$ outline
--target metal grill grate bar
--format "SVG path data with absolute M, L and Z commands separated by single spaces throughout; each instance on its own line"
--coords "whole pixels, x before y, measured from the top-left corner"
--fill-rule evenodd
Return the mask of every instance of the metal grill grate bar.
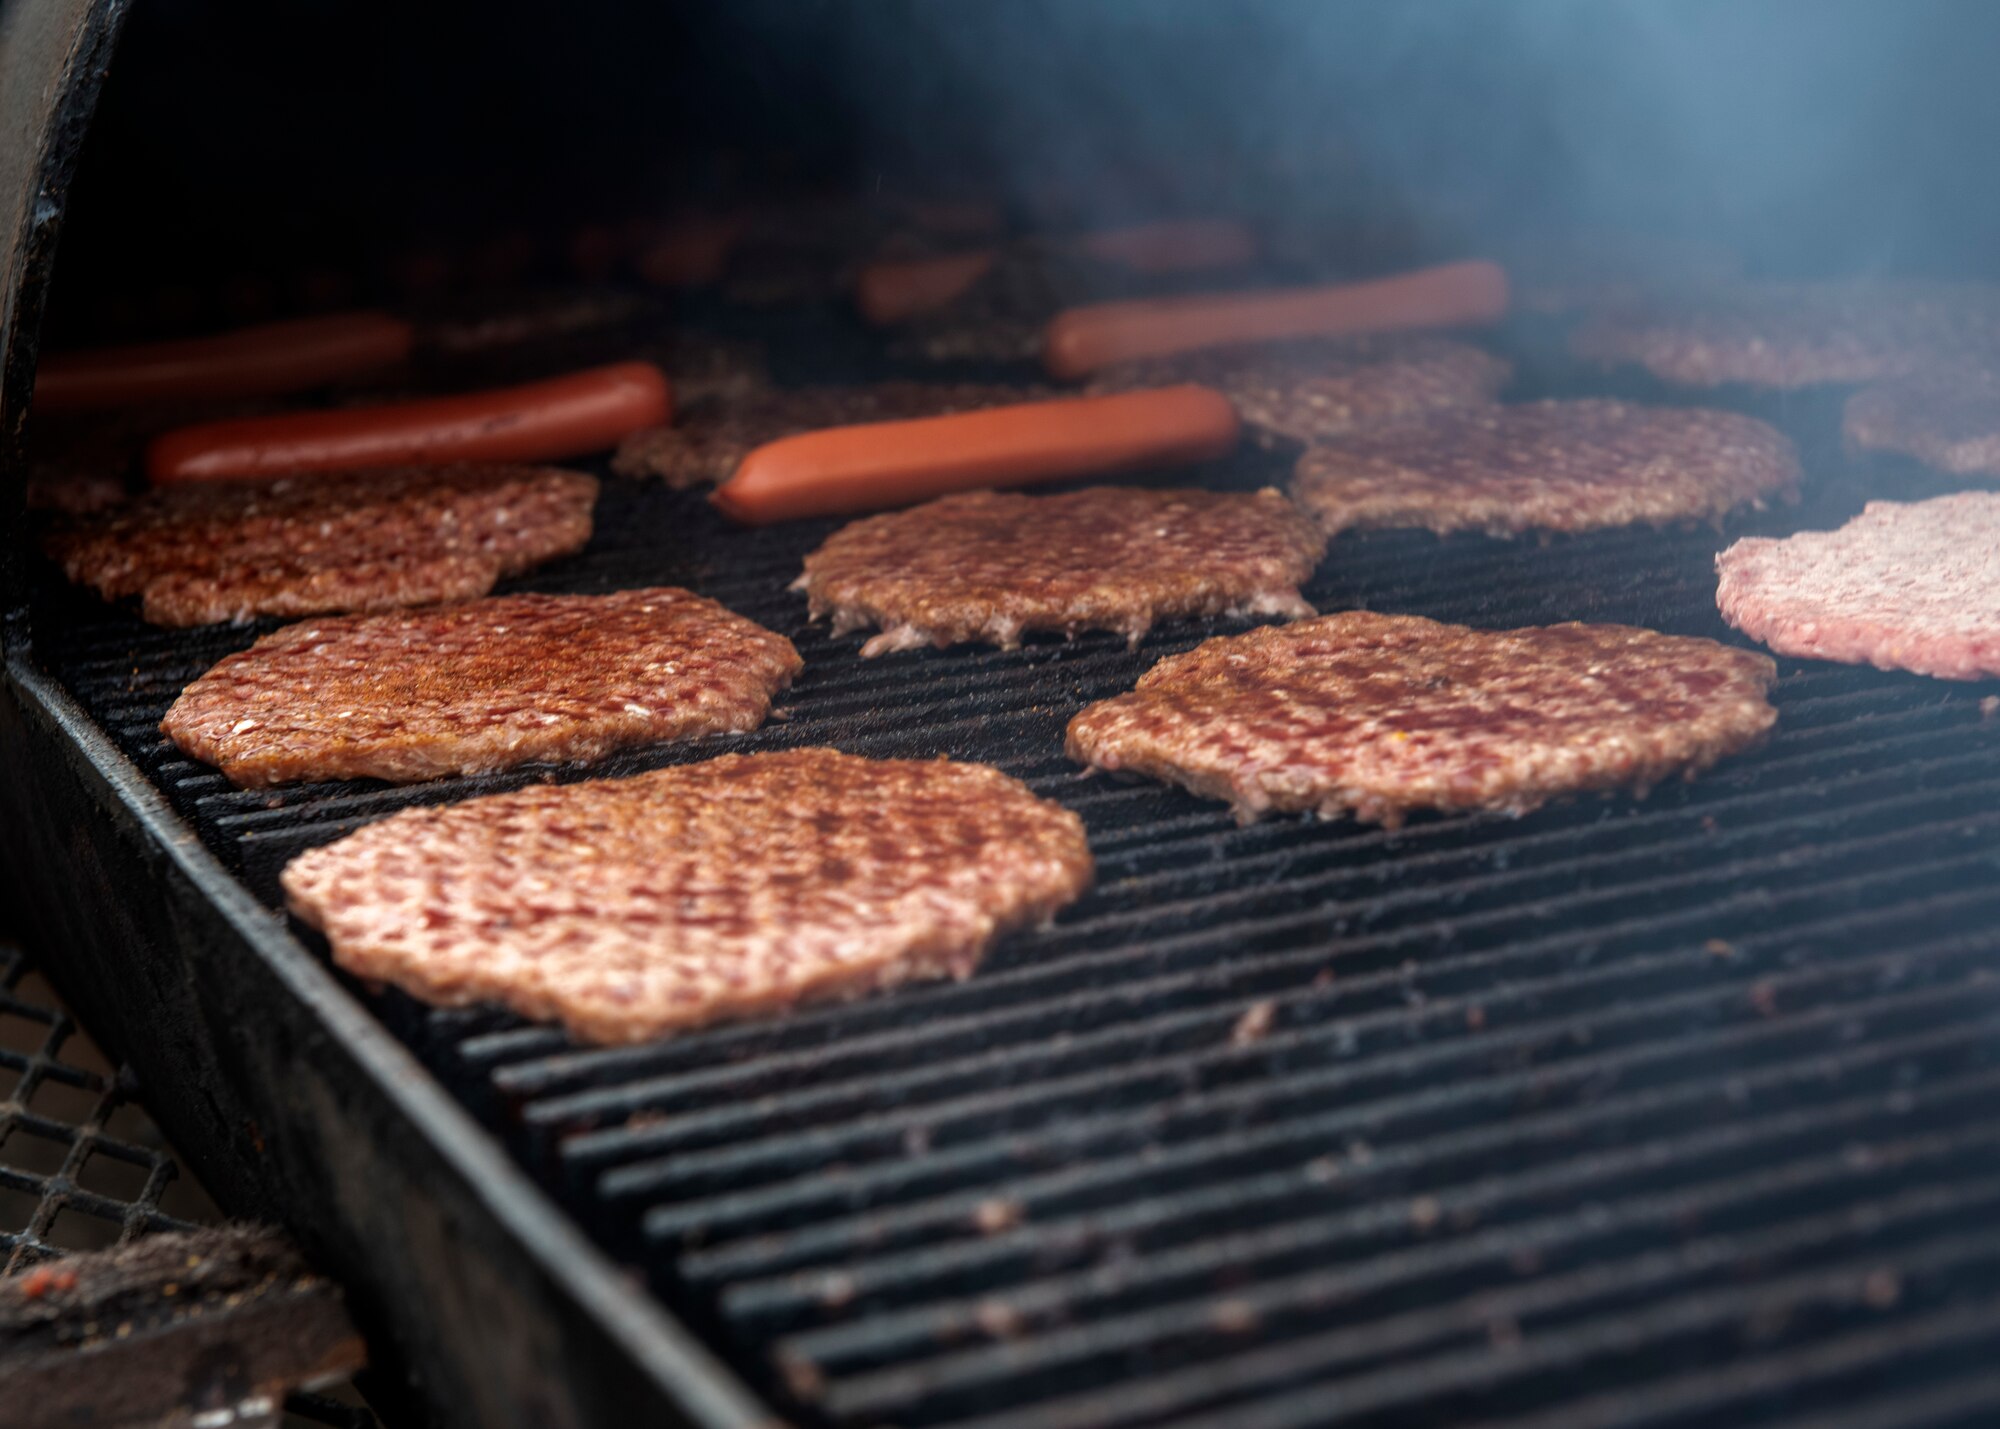
M 287 859 L 397 809 L 585 774 L 623 774 L 720 752 L 831 743 L 860 753 L 981 758 L 1086 819 L 1100 885 L 1049 928 L 1009 938 L 974 979 L 631 1048 L 589 1049 L 490 1009 L 426 1011 L 394 993 L 366 992 L 385 1019 L 607 1246 L 629 1259 L 801 1422 L 1086 1426 L 1472 1423 L 1592 1425 L 1797 1422 L 1866 1429 L 1893 1403 L 1945 1423 L 2000 1400 L 1980 1352 L 2000 1323 L 2000 1139 L 1984 1114 L 2000 1084 L 2000 732 L 1991 687 L 1781 661 L 1780 723 L 1764 746 L 1644 799 L 1578 800 L 1516 820 L 1416 818 L 1399 831 L 1281 819 L 1239 829 L 1223 809 L 1159 787 L 1081 778 L 1059 748 L 1069 714 L 1233 622 L 1165 624 L 1134 651 L 1113 635 L 858 660 L 859 635 L 833 639 L 786 586 L 834 522 L 731 531 L 696 496 L 608 480 L 592 548 L 514 585 L 574 592 L 684 583 L 794 638 L 808 664 L 765 730 L 692 747 L 401 789 L 349 783 L 242 792 L 171 749 L 156 726 L 183 683 L 266 628 L 157 632 L 45 589 L 35 628 L 65 680 L 257 895 L 274 904 Z M 1533 545 L 1395 532 L 1341 537 L 1306 593 L 1320 608 L 1368 607 L 1490 626 L 1591 618 L 1724 638 L 1712 605 L 1717 532 L 1624 530 Z M 1730 534 L 1834 525 L 1883 477 L 1844 458 L 1834 402 L 1759 405 L 1795 426 L 1816 473 L 1807 508 L 1752 516 Z M 1224 485 L 1269 484 L 1285 459 L 1260 455 L 1202 475 Z

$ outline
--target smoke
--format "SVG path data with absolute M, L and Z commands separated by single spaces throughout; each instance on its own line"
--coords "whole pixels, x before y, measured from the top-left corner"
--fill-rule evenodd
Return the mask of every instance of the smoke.
M 1401 214 L 1419 251 L 1449 251 L 1551 226 L 1605 227 L 1727 243 L 1767 270 L 1985 267 L 2000 221 L 2000 195 L 1983 174 L 2000 122 L 1991 62 L 2000 52 L 2000 7 L 1971 0 L 1418 0 L 1397 4 L 1302 0 L 1003 0 L 971 7 L 914 2 L 857 6 L 837 12 L 837 91 L 853 117 L 859 165 L 883 171 L 993 175 L 1021 201 L 1108 222 L 1145 208 L 1253 207 L 1270 217 L 1356 223 L 1364 208 Z
M 1261 221 L 1286 267 L 1335 275 L 1482 252 L 1507 259 L 1605 231 L 1730 250 L 1769 274 L 1870 270 L 1993 275 L 2000 250 L 2000 187 L 1987 176 L 2000 136 L 2000 5 L 1984 0 L 859 0 L 730 0 L 730 4 L 439 0 L 435 5 L 258 4 L 253 0 L 151 0 L 134 8 L 64 220 L 63 288 L 89 296 L 254 278 L 268 265 L 373 271 L 426 243 L 466 249 L 515 230 L 563 241 L 566 225 L 717 204 L 787 186 L 944 191 L 1003 198 L 1030 227 L 1070 229 L 1178 213 L 1229 213 Z M 83 299 L 51 307 L 51 323 L 96 321 Z

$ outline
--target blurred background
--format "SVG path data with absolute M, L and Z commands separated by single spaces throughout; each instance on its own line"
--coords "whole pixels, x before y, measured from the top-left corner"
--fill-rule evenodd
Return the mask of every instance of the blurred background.
M 381 297 L 441 250 L 519 275 L 556 255 L 579 224 L 717 210 L 785 192 L 895 193 L 996 200 L 1021 227 L 1081 227 L 1165 214 L 1231 212 L 1265 223 L 1287 261 L 1339 275 L 1480 250 L 1506 255 L 1604 230 L 1732 248 L 1755 273 L 1988 271 L 2000 225 L 2000 189 L 1985 172 L 2000 126 L 2000 6 L 1973 0 L 1421 0 L 1393 5 L 1345 0 L 991 0 L 731 0 L 727 3 L 338 3 L 334 0 L 136 0 L 75 191 L 50 319 L 56 344 L 130 330 L 209 326 L 232 315 L 200 311 L 220 284 L 243 307 L 313 308 Z

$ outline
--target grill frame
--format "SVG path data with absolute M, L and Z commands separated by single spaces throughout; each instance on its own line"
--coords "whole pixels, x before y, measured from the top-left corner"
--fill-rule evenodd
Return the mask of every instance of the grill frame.
M 655 1281 L 658 1299 L 635 1293 L 603 1255 L 582 1247 L 581 1223 L 617 1254 L 643 1255 L 678 1224 L 669 1211 L 632 1226 L 591 1210 L 579 1191 L 596 1168 L 581 1152 L 553 1158 L 558 1174 L 537 1161 L 572 1118 L 631 1112 L 618 1093 L 596 1093 L 563 1084 L 559 1069 L 548 1086 L 506 1069 L 509 1057 L 526 1067 L 536 1050 L 553 1050 L 552 1033 L 507 1029 L 483 1013 L 425 1014 L 401 997 L 358 997 L 325 969 L 316 938 L 298 936 L 273 915 L 276 871 L 291 852 L 411 800 L 453 799 L 542 777 L 572 779 L 703 757 L 725 749 L 773 747 L 824 740 L 862 753 L 919 754 L 903 733 L 879 729 L 884 712 L 921 710 L 940 701 L 964 700 L 959 732 L 978 726 L 984 743 L 972 756 L 996 755 L 1043 790 L 1089 809 L 1125 802 L 1170 809 L 1168 842 L 1181 864 L 1148 875 L 1171 889 L 1190 876 L 1197 887 L 1135 925 L 1154 937 L 1162 920 L 1201 917 L 1217 895 L 1200 892 L 1200 869 L 1207 863 L 1228 864 L 1231 841 L 1261 840 L 1264 865 L 1279 875 L 1347 846 L 1413 845 L 1410 858 L 1448 868 L 1454 859 L 1474 871 L 1491 824 L 1419 819 L 1398 835 L 1275 820 L 1246 835 L 1232 832 L 1216 808 L 1151 788 L 1077 784 L 1057 754 L 1061 721 L 1082 702 L 1084 686 L 1120 687 L 1158 656 L 1192 643 L 1210 628 L 1239 628 L 1221 623 L 1162 630 L 1134 657 L 1111 637 L 1086 636 L 1068 645 L 1035 643 L 1023 652 L 922 653 L 862 665 L 851 656 L 859 636 L 839 642 L 799 630 L 803 600 L 780 594 L 796 557 L 833 523 L 809 524 L 742 539 L 763 556 L 725 581 L 714 568 L 719 556 L 704 537 L 686 551 L 663 553 L 650 543 L 666 512 L 692 499 L 613 486 L 600 528 L 607 533 L 584 557 L 513 583 L 513 588 L 598 589 L 653 580 L 686 583 L 800 639 L 808 672 L 780 706 L 825 707 L 829 714 L 776 722 L 758 735 L 710 741 L 699 748 L 620 755 L 593 769 L 533 770 L 476 781 L 454 780 L 404 791 L 349 787 L 228 793 L 136 733 L 158 717 L 166 691 L 220 654 L 248 642 L 255 632 L 151 633 L 121 625 L 136 649 L 175 652 L 167 661 L 139 660 L 144 678 L 125 707 L 104 697 L 101 679 L 82 702 L 62 680 L 39 676 L 38 693 L 50 708 L 67 708 L 76 742 L 64 750 L 72 765 L 102 750 L 107 767 L 91 769 L 147 804 L 156 820 L 139 833 L 140 842 L 171 837 L 176 863 L 200 869 L 194 895 L 202 916 L 220 915 L 240 946 L 228 955 L 281 974 L 276 997 L 301 997 L 304 1005 L 285 1009 L 298 1037 L 335 1035 L 342 1062 L 335 1068 L 302 1073 L 367 1104 L 364 1120 L 387 1114 L 422 1147 L 431 1169 L 396 1175 L 396 1194 L 425 1207 L 425 1213 L 476 1217 L 497 1237 L 480 1252 L 494 1267 L 531 1265 L 549 1277 L 531 1290 L 514 1290 L 515 1276 L 467 1267 L 471 1254 L 427 1255 L 421 1265 L 392 1263 L 409 1248 L 377 1223 L 358 1224 L 352 1208 L 304 1183 L 316 1147 L 334 1142 L 347 1155 L 360 1151 L 347 1137 L 381 1138 L 384 1127 L 330 1123 L 318 1116 L 296 1125 L 300 1068 L 282 1055 L 269 1027 L 231 1031 L 261 1044 L 256 1059 L 207 1072 L 212 1094 L 238 1098 L 261 1108 L 250 1115 L 279 1118 L 263 1139 L 290 1163 L 277 1188 L 269 1183 L 266 1151 L 246 1150 L 240 1128 L 221 1129 L 219 1153 L 246 1164 L 246 1186 L 277 1214 L 330 1243 L 329 1263 L 349 1266 L 359 1279 L 361 1307 L 425 1374 L 491 1372 L 490 1338 L 447 1323 L 465 1295 L 513 1293 L 506 1314 L 520 1316 L 535 1336 L 579 1336 L 639 1378 L 626 1380 L 621 1393 L 651 1396 L 646 1403 L 701 1423 L 751 1423 L 759 1413 L 745 1382 L 783 1402 L 787 1385 L 739 1358 L 734 1373 L 687 1339 L 674 1314 L 720 1344 L 730 1327 L 704 1293 Z M 1554 542 L 1552 548 L 1393 535 L 1343 539 L 1309 592 L 1326 608 L 1339 608 L 1339 590 L 1358 584 L 1372 589 L 1413 554 L 1455 549 L 1464 559 L 1463 574 L 1519 572 L 1519 579 L 1498 582 L 1482 600 L 1390 602 L 1388 608 L 1488 624 L 1512 624 L 1535 618 L 1622 618 L 1693 633 L 1715 633 L 1703 534 L 1626 532 Z M 1786 661 L 1777 741 L 1797 744 L 1786 757 L 1798 770 L 1800 788 L 1780 796 L 1807 801 L 1793 818 L 1815 828 L 1811 799 L 1838 800 L 1840 788 L 1867 789 L 1871 810 L 1895 807 L 1894 781 L 1913 776 L 1939 789 L 1976 754 L 1939 752 L 1965 725 L 1969 687 Z M 1015 946 L 1002 951 L 968 990 L 912 990 L 844 1012 L 806 1014 L 793 1029 L 858 1020 L 874 1030 L 889 1072 L 880 1095 L 886 1108 L 925 1074 L 898 1045 L 907 1008 L 998 995 L 1000 1012 L 969 1012 L 966 1027 L 978 1035 L 998 1035 L 994 1056 L 1008 1056 L 1006 1037 L 989 1031 L 1013 1016 L 1064 1030 L 1063 1017 L 1029 998 L 1036 975 Z M 1777 401 L 1735 392 L 1725 402 L 1782 419 L 1795 435 L 1810 434 L 1803 455 L 1818 492 L 1809 511 L 1832 519 L 1858 505 L 1867 488 L 1887 480 L 1920 489 L 1937 481 L 1904 464 L 1848 463 L 1831 440 L 1833 403 L 1821 397 Z M 1762 800 L 1769 795 L 1732 760 L 1683 791 L 1666 789 L 1632 812 L 1634 826 L 1676 828 L 1653 844 L 1651 834 L 1593 855 L 1615 866 L 1659 851 L 1696 849 L 1716 835 L 1702 830 L 1705 817 Z M 1202 968 L 1198 931 L 1180 940 L 1188 951 L 1176 954 L 1171 937 L 1134 960 L 1134 967 L 1155 961 L 1149 980 L 1211 991 L 1216 977 L 1241 980 L 1241 996 L 1228 1006 L 1231 1017 L 1254 1005 L 1270 987 L 1288 987 L 1303 954 L 1273 950 L 1218 971 Z M 474 1397 L 468 1421 L 503 1422 L 524 1403 L 531 1418 L 554 1395 L 585 1422 L 611 1422 L 634 1401 L 572 1394 L 571 1385 L 601 1378 L 567 1357 L 561 1388 L 545 1374 L 528 1373 L 484 1401 Z M 1513 395 L 1561 395 L 1571 390 L 1653 397 L 1665 395 L 1637 381 L 1605 382 L 1544 359 L 1533 327 L 1508 335 L 1525 372 Z M 1551 848 L 1584 845 L 1583 855 L 1549 865 L 1558 871 L 1590 867 L 1587 844 L 1602 831 L 1617 836 L 1619 802 L 1578 805 L 1602 812 L 1595 823 L 1562 822 L 1534 836 L 1506 834 L 1530 862 L 1497 876 L 1502 884 L 1532 875 L 1536 838 Z M 1213 1051 L 1175 1051 L 1174 1035 L 1200 1041 L 1189 1029 L 1223 1016 L 1192 995 L 1180 1034 L 1148 1024 L 1148 1036 L 1166 1037 L 1148 1063 L 1149 1075 L 1204 1077 L 1217 1062 Z M 1337 975 L 1338 996 L 1383 998 L 1378 1021 L 1393 1026 L 1400 974 L 1394 966 L 1368 962 L 1368 936 L 1342 934 L 1364 963 L 1355 976 Z M 106 627 L 101 608 L 87 597 L 42 583 L 35 624 L 42 631 Z M 769 1262 L 748 1291 L 731 1290 L 732 1309 L 799 1320 L 799 1294 L 784 1288 L 785 1263 Z M 1868 744 L 1873 762 L 1829 783 L 1814 773 L 1851 719 L 1876 722 L 1883 741 Z M 1800 847 L 1815 858 L 1838 844 L 1861 886 L 1867 884 L 1868 830 L 1847 828 L 1844 841 L 1810 837 Z M 836 331 L 808 330 L 794 347 L 845 372 L 855 349 Z M 1211 484 L 1248 485 L 1270 477 L 1275 456 L 1253 455 L 1202 473 Z M 1110 878 L 1132 863 L 1143 847 L 1093 826 L 1093 842 Z M 790 1327 L 809 1345 L 865 1345 L 868 1334 L 812 1324 L 809 1315 Z M 708 1156 L 698 1135 L 667 1169 L 684 1184 L 706 1154 L 719 1176 L 730 1163 L 727 1148 Z M 759 1090 L 754 1075 L 731 1092 L 727 1074 L 689 1083 L 686 1097 L 709 1085 L 727 1093 L 710 1118 L 728 1122 L 732 1097 Z M 204 1007 L 197 1015 L 211 1022 L 269 1020 L 260 994 L 236 1001 L 231 1014 Z M 586 1132 L 570 1145 L 635 1159 L 618 1132 Z M 105 663 L 66 647 L 50 656 L 59 676 Z M 120 956 L 109 952 L 104 966 L 84 976 L 111 1000 Z M 877 1374 L 872 1391 L 835 1403 L 865 1417 L 892 1401 L 866 1397 L 887 1381 Z M 1083 999 L 1120 955 L 1106 951 L 1079 960 L 1100 967 L 1077 984 Z M 702 1042 L 754 1050 L 762 1033 L 750 1027 Z M 1779 512 L 1747 522 L 1744 529 L 1783 529 L 1802 520 L 1799 513 Z M 1311 1047 L 1311 1037 L 1281 1023 L 1270 1048 Z M 694 1257 L 717 1277 L 730 1265 L 726 1248 Z M 1501 956 L 1505 944 L 1455 955 L 1467 967 Z M 900 1252 L 905 1273 L 929 1254 L 921 1237 Z M 826 1065 L 811 1046 L 793 1056 L 794 1071 Z M 1731 896 L 1740 904 L 1769 896 L 1753 882 Z M 1360 878 L 1331 858 L 1316 876 Z M 643 1162 L 613 1169 L 637 1189 Z M 1996 856 L 1982 850 L 1945 870 L 1948 874 Z M 1106 1047 L 1117 1047 L 1114 1018 L 1096 1031 Z M 1375 942 L 1392 949 L 1398 935 L 1393 917 Z M 1219 895 L 1255 907 L 1255 887 Z M 440 1277 L 476 1283 L 439 1296 Z M 1769 870 L 1782 870 L 1791 854 L 1782 850 L 1766 859 Z M 369 1147 L 370 1173 L 383 1171 L 380 1147 Z M 1020 1009 L 1006 1010 L 1013 983 L 1022 985 Z M 1653 567 L 1632 561 L 1639 550 L 1656 553 Z M 1564 902 L 1558 887 L 1546 901 L 1558 913 Z M 454 1043 L 478 1050 L 471 1058 L 458 1058 Z M 271 1090 L 283 1108 L 262 1109 Z M 810 1374 L 800 1374 L 793 1387 L 811 1388 Z M 791 619 L 770 612 L 791 601 Z M 343 1169 L 339 1179 L 350 1188 L 358 1177 Z M 112 1007 L 109 1016 L 130 1019 L 131 1010 Z M 1092 1035 L 1085 1008 L 1079 1038 Z M 1268 921 L 1282 934 L 1283 914 Z M 492 1057 L 492 1076 L 477 1060 Z M 785 1091 L 781 1074 L 767 1085 Z M 1543 980 L 1567 986 L 1561 974 Z M 617 1313 L 637 1316 L 621 1326 Z
M 316 1262 L 338 1269 L 385 1386 L 407 1385 L 409 1397 L 383 1406 L 420 1422 L 529 1425 L 615 1423 L 637 1408 L 666 1424 L 749 1427 L 769 1418 L 734 1377 L 597 1252 L 381 1025 L 191 834 L 165 800 L 53 679 L 17 655 L 0 690 L 0 740 L 17 753 L 0 784 L 0 807 L 9 813 L 0 840 L 26 927 L 67 956 L 45 972 L 80 1018 L 157 1093 L 157 1119 L 227 1211 L 287 1224 Z

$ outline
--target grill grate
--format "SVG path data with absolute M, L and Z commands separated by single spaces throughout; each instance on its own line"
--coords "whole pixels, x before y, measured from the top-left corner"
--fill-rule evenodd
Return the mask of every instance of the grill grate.
M 1985 1353 L 2000 1325 L 2000 1137 L 1981 1112 L 2000 1088 L 2000 727 L 1991 688 L 1785 661 L 1777 732 L 1760 750 L 1644 799 L 1579 800 L 1516 820 L 1416 818 L 1400 831 L 1286 820 L 1238 829 L 1222 809 L 1164 789 L 1080 778 L 1059 754 L 1068 715 L 1227 623 L 1165 627 L 1134 653 L 1113 637 L 858 660 L 859 637 L 829 639 L 784 587 L 830 523 L 733 532 L 691 496 L 610 482 L 592 549 L 519 585 L 579 591 L 684 583 L 794 637 L 808 663 L 768 729 L 689 750 L 623 755 L 590 772 L 622 773 L 715 752 L 830 743 L 861 753 L 986 759 L 1082 814 L 1100 863 L 1099 886 L 1046 931 L 1009 939 L 975 979 L 639 1047 L 591 1050 L 489 1010 L 427 1011 L 392 993 L 363 995 L 582 1222 L 794 1414 L 828 1423 L 997 1426 L 1784 1423 L 1819 1426 L 1990 1423 L 2000 1396 Z M 272 902 L 287 859 L 396 808 L 583 773 L 553 768 L 404 789 L 350 783 L 242 793 L 165 745 L 155 726 L 179 686 L 257 631 L 156 632 L 49 589 L 37 627 L 59 673 L 258 895 Z M 1390 533 L 1339 539 L 1308 594 L 1321 610 L 1360 606 L 1498 627 L 1579 617 L 1722 637 L 1712 600 L 1716 532 L 1624 532 L 1532 544 Z M 1840 520 L 1867 494 L 1930 493 L 1907 467 L 1849 465 L 1819 404 L 1796 402 L 1780 414 L 1807 448 L 1814 498 L 1745 524 L 1770 533 Z M 1261 457 L 1207 474 L 1240 485 L 1280 474 Z
M 194 1223 L 168 1210 L 162 1201 L 177 1178 L 177 1167 L 120 1078 L 56 1002 L 20 948 L 0 940 L 0 1276 L 79 1250 L 116 1244 L 153 1231 L 190 1228 Z
M 129 1072 L 114 1070 L 49 989 L 23 947 L 0 940 L 0 1115 L 0 1276 L 19 1273 L 38 1263 L 168 1230 L 188 1230 L 220 1219 L 216 1208 L 199 1188 L 179 1174 L 178 1162 L 137 1100 Z M 283 1422 L 286 1426 L 327 1425 L 342 1429 L 377 1429 L 378 1420 L 349 1390 L 333 1395 L 298 1391 L 286 1399 Z

